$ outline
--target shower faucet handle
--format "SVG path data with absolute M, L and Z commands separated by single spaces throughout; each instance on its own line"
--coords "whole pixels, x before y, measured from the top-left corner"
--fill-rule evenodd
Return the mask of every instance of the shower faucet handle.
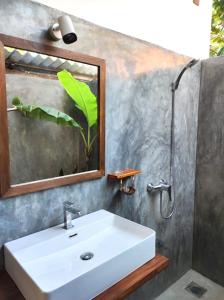
M 161 179 L 159 183 L 161 186 L 163 191 L 164 190 L 167 190 L 172 186 L 168 184 L 168 182 L 163 179 Z
M 160 191 L 158 192 L 165 191 L 169 191 L 169 190 L 171 187 L 165 180 L 161 179 L 158 185 L 154 185 L 151 183 L 150 182 L 147 186 L 147 191 L 150 192 L 155 192 Z

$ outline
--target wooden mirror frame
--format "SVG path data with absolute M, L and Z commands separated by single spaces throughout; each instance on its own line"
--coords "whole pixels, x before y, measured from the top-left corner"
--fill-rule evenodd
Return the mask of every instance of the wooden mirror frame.
M 99 178 L 105 175 L 105 77 L 106 73 L 105 66 L 105 60 L 98 58 L 51 46 L 2 34 L 0 34 L 0 196 L 5 198 L 56 187 Z M 26 50 L 44 54 L 88 64 L 93 65 L 98 67 L 98 85 L 99 97 L 98 114 L 99 118 L 98 123 L 98 147 L 99 169 L 91 171 L 63 176 L 64 177 L 56 177 L 13 185 L 10 182 L 10 168 L 9 145 L 8 128 L 7 105 L 6 87 L 5 64 L 4 46 Z

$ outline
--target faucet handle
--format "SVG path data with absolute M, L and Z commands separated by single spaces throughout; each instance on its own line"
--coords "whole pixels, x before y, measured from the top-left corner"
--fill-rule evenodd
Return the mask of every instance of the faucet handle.
M 64 211 L 67 211 L 71 213 L 80 217 L 81 216 L 81 212 L 80 209 L 77 208 L 75 204 L 75 203 L 68 201 L 66 201 L 63 203 Z
M 69 201 L 65 201 L 63 204 L 64 212 L 64 228 L 67 229 L 71 228 L 73 227 L 72 220 L 73 219 L 72 216 L 73 215 L 77 217 L 80 217 L 81 215 L 81 211 L 79 209 L 75 208 L 75 203 Z

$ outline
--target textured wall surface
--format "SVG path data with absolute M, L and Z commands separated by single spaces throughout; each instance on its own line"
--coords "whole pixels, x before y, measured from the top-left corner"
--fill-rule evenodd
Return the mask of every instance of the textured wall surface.
M 202 62 L 202 70 L 201 89 L 199 109 L 199 121 L 198 138 L 197 161 L 196 191 L 195 204 L 195 226 L 194 235 L 193 268 L 220 284 L 224 285 L 224 258 L 223 254 L 224 248 L 224 158 L 224 72 L 224 57 L 218 58 L 210 59 Z
M 142 174 L 137 176 L 136 181 L 137 191 L 133 197 L 121 195 L 117 192 L 118 186 L 107 182 L 106 176 L 99 180 L 58 188 L 0 201 L 0 244 L 57 224 L 62 221 L 62 205 L 65 200 L 73 200 L 84 214 L 103 208 L 155 229 L 157 233 L 158 243 L 158 251 L 170 258 L 170 267 L 153 280 L 147 283 L 132 295 L 129 299 L 152 299 L 191 267 L 192 255 L 193 207 L 194 192 L 197 115 L 199 92 L 200 64 L 185 73 L 177 93 L 176 104 L 176 153 L 175 157 L 176 187 L 177 201 L 175 214 L 171 220 L 167 221 L 162 220 L 159 213 L 159 200 L 157 196 L 152 197 L 146 193 L 146 186 L 148 182 L 158 183 L 161 178 L 169 179 L 171 103 L 170 84 L 176 77 L 182 65 L 190 59 L 151 44 L 128 37 L 73 17 L 73 21 L 76 26 L 79 38 L 77 43 L 67 46 L 61 42 L 53 43 L 53 45 L 95 56 L 105 59 L 107 67 L 106 92 L 106 172 L 117 170 L 126 167 L 138 168 L 142 170 Z M 0 32 L 45 43 L 50 43 L 46 37 L 46 30 L 50 23 L 62 12 L 25 0 L 2 0 L 0 14 Z M 3 265 L 3 256 L 0 261 Z

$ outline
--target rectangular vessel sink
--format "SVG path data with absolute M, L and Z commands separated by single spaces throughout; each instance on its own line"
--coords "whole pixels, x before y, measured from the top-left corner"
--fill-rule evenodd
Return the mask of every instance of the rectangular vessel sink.
M 62 224 L 16 240 L 5 244 L 5 265 L 6 269 L 24 296 L 28 300 L 90 300 L 107 289 L 145 263 L 150 260 L 155 256 L 155 232 L 151 229 L 128 220 L 103 210 L 98 211 L 73 220 L 74 227 L 68 230 L 63 229 Z

